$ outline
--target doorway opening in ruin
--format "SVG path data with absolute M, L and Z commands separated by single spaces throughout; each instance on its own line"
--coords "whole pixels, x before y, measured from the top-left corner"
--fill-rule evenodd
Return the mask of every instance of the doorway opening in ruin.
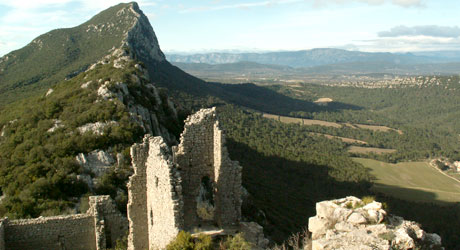
M 214 214 L 215 208 L 214 199 L 213 182 L 210 178 L 209 176 L 204 176 L 201 180 L 199 193 L 197 199 L 196 198 L 197 204 L 197 214 L 199 218 L 206 221 L 210 221 L 214 220 Z

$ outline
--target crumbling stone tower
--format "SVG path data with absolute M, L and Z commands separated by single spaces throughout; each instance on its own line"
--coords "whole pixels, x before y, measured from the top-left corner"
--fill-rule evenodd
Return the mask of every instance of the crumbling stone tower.
M 240 227 L 241 211 L 241 175 L 242 169 L 238 163 L 229 159 L 223 134 L 217 121 L 215 108 L 201 110 L 188 118 L 178 146 L 170 150 L 161 137 L 146 136 L 143 142 L 132 147 L 131 152 L 135 174 L 130 179 L 128 186 L 129 201 L 128 206 L 128 218 L 130 225 L 130 230 L 128 240 L 128 249 L 160 249 L 165 247 L 177 234 L 179 230 L 191 231 L 195 229 L 204 230 L 211 227 L 225 229 Z

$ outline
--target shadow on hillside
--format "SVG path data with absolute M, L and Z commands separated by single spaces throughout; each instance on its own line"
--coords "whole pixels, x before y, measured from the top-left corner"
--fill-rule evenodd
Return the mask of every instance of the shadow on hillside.
M 281 242 L 289 237 L 292 233 L 297 232 L 307 227 L 309 217 L 316 215 L 315 206 L 316 202 L 353 195 L 360 197 L 366 195 L 371 183 L 364 182 L 359 183 L 343 182 L 338 182 L 329 177 L 328 172 L 330 168 L 326 166 L 321 166 L 298 161 L 291 161 L 281 157 L 273 156 L 266 156 L 241 143 L 228 139 L 227 145 L 231 158 L 239 161 L 243 168 L 243 184 L 252 197 L 243 207 L 243 215 L 263 225 L 266 233 L 277 242 Z M 259 213 L 259 209 L 263 211 L 264 216 Z
M 363 108 L 362 107 L 341 103 L 336 103 L 326 106 L 320 106 L 310 102 L 296 99 L 280 94 L 275 91 L 250 83 L 242 84 L 226 84 L 210 82 L 206 82 L 188 74 L 177 67 L 172 65 L 168 62 L 158 63 L 153 62 L 149 67 L 149 74 L 154 82 L 169 89 L 173 93 L 183 92 L 196 98 L 204 98 L 215 97 L 228 103 L 234 104 L 264 112 L 285 115 L 291 112 L 296 112 L 300 111 L 307 112 L 312 112 L 327 111 L 334 112 L 346 109 L 358 110 Z
M 406 220 L 410 220 L 421 224 L 423 230 L 429 233 L 435 233 L 441 236 L 443 246 L 447 249 L 459 249 L 460 243 L 460 227 L 458 226 L 460 223 L 460 202 L 455 203 L 445 202 L 438 202 L 434 203 L 409 201 L 393 197 L 380 193 L 375 194 L 377 201 L 384 202 L 388 205 L 387 211 L 392 214 L 403 217 Z M 427 192 L 419 191 L 419 195 L 425 196 L 427 197 L 435 194 L 427 194 Z M 399 191 L 406 192 L 413 192 L 413 190 L 408 190 L 404 188 L 399 188 Z
M 396 198 L 413 202 L 417 202 L 434 203 L 443 206 L 450 205 L 455 202 L 449 202 L 440 200 L 436 193 L 433 192 L 416 189 L 400 187 L 400 186 L 387 185 L 378 183 L 376 183 L 372 188 L 373 191 L 377 193 L 382 193 L 382 196 L 391 196 Z
M 243 185 L 252 196 L 245 202 L 243 208 L 243 216 L 264 226 L 265 233 L 276 242 L 281 242 L 287 239 L 292 233 L 300 231 L 308 226 L 308 218 L 316 214 L 315 204 L 321 201 L 346 197 L 352 195 L 359 197 L 367 195 L 374 195 L 378 201 L 387 203 L 390 213 L 421 223 L 427 232 L 435 232 L 442 236 L 446 249 L 453 249 L 460 240 L 460 203 L 450 203 L 438 204 L 406 201 L 370 191 L 371 184 L 367 182 L 339 182 L 329 177 L 328 172 L 332 168 L 296 161 L 291 161 L 282 157 L 272 156 L 266 156 L 249 147 L 248 145 L 228 139 L 227 146 L 231 158 L 239 161 L 243 168 Z M 427 197 L 435 195 L 420 190 L 417 195 Z M 398 189 L 402 192 L 414 192 L 403 188 Z

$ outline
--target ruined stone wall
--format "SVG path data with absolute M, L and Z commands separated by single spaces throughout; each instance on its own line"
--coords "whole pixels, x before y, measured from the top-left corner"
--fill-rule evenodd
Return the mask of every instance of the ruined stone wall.
M 197 213 L 197 197 L 199 196 L 202 179 L 208 177 L 211 183 L 215 183 L 214 156 L 214 123 L 216 120 L 215 113 L 215 109 L 203 109 L 188 117 L 185 123 L 184 130 L 181 136 L 179 145 L 175 150 L 174 155 L 174 159 L 181 170 L 184 204 L 184 225 L 187 230 L 191 230 L 195 227 L 209 223 L 212 224 L 214 221 L 214 217 L 212 214 L 205 219 L 199 217 Z
M 20 250 L 57 249 L 96 250 L 96 244 L 94 222 L 93 216 L 89 214 L 79 214 L 79 215 L 48 217 L 35 219 L 15 220 L 7 222 L 5 228 L 5 248 L 13 250 L 16 249 Z
M 37 250 L 41 249 L 52 250 L 71 249 L 80 250 L 98 250 L 115 246 L 116 239 L 124 236 L 127 230 L 127 219 L 119 212 L 110 196 L 90 196 L 89 201 L 90 207 L 85 214 L 70 215 L 66 216 L 42 217 L 35 219 L 10 220 L 6 219 L 0 221 L 0 249 Z
M 147 225 L 148 218 L 146 201 L 147 203 L 146 180 L 146 165 L 149 149 L 149 137 L 145 137 L 142 143 L 136 144 L 131 147 L 131 154 L 134 173 L 129 179 L 128 188 L 128 203 L 127 208 L 129 225 L 128 246 L 128 250 L 139 249 L 148 249 L 148 223 Z
M 225 139 L 223 133 L 218 124 L 215 107 L 210 109 L 203 109 L 189 117 L 185 122 L 185 126 L 181 138 L 179 146 L 174 149 L 174 160 L 178 165 L 181 171 L 184 203 L 184 228 L 188 230 L 192 230 L 196 227 L 211 225 L 217 225 L 221 227 L 235 226 L 239 223 L 241 215 L 241 175 L 242 169 L 238 163 L 230 160 L 225 144 Z M 207 194 L 205 186 L 210 186 Z M 209 185 L 205 184 L 209 178 Z
M 172 161 L 172 157 L 170 149 L 164 142 L 162 137 L 150 137 L 150 143 L 149 156 L 147 160 L 147 201 L 149 241 L 149 249 L 163 249 L 177 234 L 183 225 L 182 203 L 182 190 L 180 181 L 180 175 Z
M 133 145 L 131 151 L 135 173 L 130 179 L 128 186 L 129 199 L 128 208 L 128 218 L 130 222 L 130 230 L 128 238 L 128 249 L 160 249 L 165 247 L 177 234 L 183 226 L 181 183 L 180 175 L 174 164 L 170 150 L 161 137 L 154 137 L 147 134 L 144 138 L 143 143 Z
M 126 218 L 119 212 L 113 200 L 107 195 L 103 196 L 93 196 L 89 197 L 89 208 L 87 213 L 93 216 L 94 221 L 95 235 L 96 242 L 98 249 L 113 248 L 116 244 L 116 240 L 123 237 L 127 233 L 128 229 L 128 222 Z
M 237 161 L 233 161 L 229 158 L 227 149 L 225 146 L 225 138 L 222 131 L 219 127 L 218 120 L 214 124 L 214 160 L 215 180 L 217 189 L 216 196 L 216 220 L 220 226 L 236 226 L 241 218 L 241 208 L 242 202 L 241 198 L 242 184 L 242 168 Z

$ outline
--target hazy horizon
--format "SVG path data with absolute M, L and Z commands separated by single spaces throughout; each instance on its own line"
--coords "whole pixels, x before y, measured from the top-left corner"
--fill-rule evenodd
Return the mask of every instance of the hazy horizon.
M 335 48 L 358 51 L 373 52 L 456 51 L 460 50 L 460 31 L 457 11 L 460 7 L 460 2 L 452 0 L 435 1 L 431 0 L 232 0 L 181 1 L 177 0 L 139 0 L 139 5 L 149 19 L 159 40 L 162 50 L 168 53 L 192 53 L 216 51 L 254 51 L 258 52 L 306 50 L 316 48 Z M 74 27 L 86 21 L 99 12 L 120 2 L 116 0 L 104 0 L 95 2 L 88 0 L 33 0 L 17 1 L 0 0 L 0 56 L 25 46 L 36 37 L 53 29 L 60 28 Z

